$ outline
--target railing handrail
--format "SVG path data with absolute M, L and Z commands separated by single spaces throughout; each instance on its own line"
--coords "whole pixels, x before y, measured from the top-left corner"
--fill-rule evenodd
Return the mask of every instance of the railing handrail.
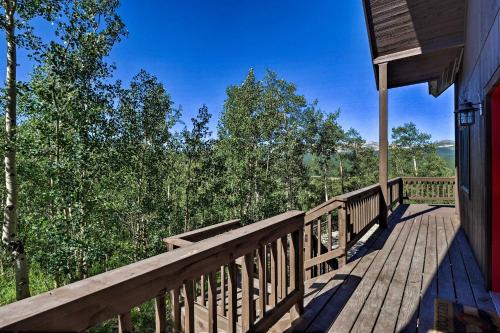
M 174 251 L 168 252 L 79 281 L 36 296 L 0 307 L 0 330 L 16 331 L 37 330 L 79 331 L 87 329 L 141 304 L 171 289 L 179 287 L 184 281 L 195 279 L 202 274 L 207 274 L 262 246 L 303 228 L 304 212 L 298 211 L 290 211 L 271 218 L 212 237 Z
M 453 177 L 415 177 L 411 176 L 413 177 L 400 177 L 405 181 L 414 181 L 433 182 L 455 182 L 455 178 Z
M 323 211 L 328 206 L 333 206 L 328 209 L 335 209 L 336 207 L 335 202 L 346 202 L 356 197 L 364 195 L 371 192 L 379 189 L 380 187 L 379 183 L 378 183 L 360 189 L 336 196 L 329 200 L 322 203 L 306 212 L 306 223 L 315 218 L 309 217 L 318 214 L 318 211 Z M 402 180 L 402 177 L 397 177 L 388 181 L 388 186 L 389 186 Z
M 207 238 L 212 237 L 231 230 L 241 227 L 241 219 L 234 219 L 220 223 L 197 229 L 163 239 L 166 244 L 172 241 L 175 242 L 178 240 L 183 240 L 192 242 L 196 242 Z

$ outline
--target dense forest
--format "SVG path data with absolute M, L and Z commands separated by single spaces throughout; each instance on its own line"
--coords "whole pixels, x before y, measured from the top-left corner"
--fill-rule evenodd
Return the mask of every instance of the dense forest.
M 126 27 L 117 13 L 119 0 L 21 1 L 3 0 L 0 25 L 7 36 L 7 75 L 1 101 L 6 125 L 2 134 L 7 176 L 1 193 L 5 207 L 3 235 L 4 248 L 0 256 L 0 305 L 41 292 L 164 252 L 163 237 L 238 217 L 246 224 L 292 209 L 306 210 L 334 196 L 378 182 L 377 152 L 369 146 L 355 129 L 342 127 L 339 121 L 340 110 L 320 110 L 318 101 L 310 100 L 298 93 L 295 85 L 271 70 L 259 79 L 252 70 L 239 82 L 227 87 L 225 101 L 215 134 L 210 129 L 211 112 L 201 104 L 196 116 L 185 123 L 182 109 L 168 93 L 168 87 L 153 74 L 142 70 L 128 82 L 122 82 L 114 76 L 115 65 L 108 60 L 113 47 L 126 37 Z M 444 176 L 454 173 L 438 154 L 430 136 L 409 123 L 392 129 L 390 160 L 391 175 Z M 54 32 L 51 38 L 38 38 L 41 20 L 53 23 Z M 29 79 L 20 82 L 15 75 L 16 65 L 32 68 Z M 30 58 L 23 63 L 16 62 L 16 49 L 26 49 Z

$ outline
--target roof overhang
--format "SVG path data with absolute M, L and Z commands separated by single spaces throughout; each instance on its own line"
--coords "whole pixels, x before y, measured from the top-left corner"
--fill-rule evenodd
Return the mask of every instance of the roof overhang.
M 419 83 L 428 82 L 430 95 L 438 96 L 454 83 L 457 74 L 460 69 L 463 54 L 465 23 L 466 0 L 363 0 L 364 7 L 373 64 L 376 78 L 378 77 L 377 64 L 388 63 L 388 88 L 404 86 Z

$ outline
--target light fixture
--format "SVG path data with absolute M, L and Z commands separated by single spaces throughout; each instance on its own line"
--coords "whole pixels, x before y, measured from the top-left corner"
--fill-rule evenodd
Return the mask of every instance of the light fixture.
M 469 126 L 474 124 L 475 120 L 475 113 L 476 111 L 480 111 L 482 106 L 481 103 L 475 104 L 471 102 L 465 101 L 465 102 L 461 104 L 459 108 L 456 112 L 458 116 L 459 125 L 462 126 Z

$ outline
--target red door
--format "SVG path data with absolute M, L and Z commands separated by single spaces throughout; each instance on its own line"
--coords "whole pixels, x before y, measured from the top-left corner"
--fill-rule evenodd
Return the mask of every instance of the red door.
M 492 207 L 491 211 L 492 217 L 492 242 L 491 263 L 492 267 L 491 274 L 492 290 L 496 292 L 500 292 L 500 208 L 499 210 L 500 204 L 500 85 L 494 91 L 491 97 L 491 149 L 491 160 L 492 166 L 491 170 L 492 186 Z

